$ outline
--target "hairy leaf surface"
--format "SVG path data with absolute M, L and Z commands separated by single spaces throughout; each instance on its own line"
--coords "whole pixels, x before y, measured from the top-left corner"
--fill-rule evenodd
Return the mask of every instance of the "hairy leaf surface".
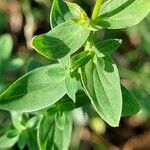
M 118 70 L 115 64 L 112 60 L 111 58 L 107 57 L 103 58 L 99 58 L 95 57 L 94 60 L 89 62 L 82 71 L 82 79 L 84 86 L 86 92 L 90 98 L 93 105 L 98 113 L 102 118 L 104 120 L 110 125 L 115 127 L 119 125 L 119 121 L 121 116 L 122 106 L 122 96 L 121 92 L 120 81 L 119 77 Z
M 38 68 L 28 73 L 11 85 L 5 92 L 0 95 L 0 108 L 5 109 L 11 111 L 15 110 L 16 111 L 25 112 L 29 112 L 33 111 L 38 110 L 51 105 L 58 101 L 60 98 L 64 96 L 66 92 L 65 87 L 65 72 L 64 68 L 60 65 L 59 64 L 56 64 L 39 68 Z
M 116 29 L 121 28 L 125 28 L 136 25 L 137 24 L 143 20 L 146 15 L 150 12 L 150 1 L 148 0 L 107 0 L 102 6 L 101 10 L 99 14 L 99 16 L 96 21 L 96 23 L 97 25 L 105 28 Z
M 73 21 L 69 21 L 59 25 L 49 32 L 48 33 L 36 36 L 33 38 L 32 43 L 33 46 L 36 50 L 38 52 L 42 55 L 50 59 L 56 59 L 61 58 L 65 56 L 69 53 L 72 53 L 79 49 L 85 42 L 86 41 L 88 37 L 90 32 L 88 29 L 87 25 L 81 24 L 76 23 L 78 22 Z

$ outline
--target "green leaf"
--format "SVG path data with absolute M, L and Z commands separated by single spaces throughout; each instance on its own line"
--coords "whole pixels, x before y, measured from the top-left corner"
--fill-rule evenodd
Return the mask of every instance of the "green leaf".
M 46 114 L 51 115 L 52 115 L 58 112 L 66 112 L 71 111 L 77 108 L 89 105 L 90 104 L 90 100 L 86 94 L 85 93 L 85 92 L 78 90 L 76 94 L 76 101 L 75 103 L 66 95 L 59 101 L 48 109 L 46 113 Z
M 70 114 L 70 112 L 68 113 L 63 113 L 62 115 L 58 116 L 56 121 L 55 122 L 56 126 L 55 124 L 55 130 L 54 141 L 56 149 L 61 150 L 68 150 L 69 148 L 70 143 L 71 139 L 72 129 L 72 118 Z
M 7 60 L 10 56 L 12 50 L 13 44 L 12 38 L 9 34 L 5 34 L 1 36 L 0 37 L 0 61 L 2 61 Z
M 95 51 L 98 56 L 100 57 L 109 56 L 110 55 L 118 49 L 122 42 L 121 40 L 117 39 L 107 39 L 109 40 L 102 41 L 94 44 L 92 48 L 90 49 L 94 51 Z
M 150 1 L 148 0 L 107 0 L 102 6 L 101 10 L 99 14 L 99 16 L 96 21 L 96 25 L 106 28 L 112 29 L 125 28 L 136 25 L 137 24 L 143 20 L 150 11 Z
M 10 129 L 7 133 L 7 137 L 9 138 L 13 138 L 18 136 L 20 133 L 21 132 L 17 129 Z
M 89 60 L 93 57 L 93 55 L 92 51 L 84 51 L 78 54 L 73 57 L 72 56 L 71 63 L 70 72 L 73 72 L 79 68 L 87 64 Z
M 22 113 L 14 112 L 16 111 L 11 111 L 11 119 L 13 126 L 17 129 L 22 129 L 23 125 L 22 127 Z
M 72 77 L 68 76 L 65 81 L 66 88 L 67 94 L 75 103 L 76 99 L 75 95 L 78 90 L 78 86 L 77 81 L 75 78 L 70 78 Z
M 37 133 L 39 148 L 41 150 L 46 150 L 53 149 L 54 134 L 55 128 L 55 115 L 47 117 L 49 116 L 44 116 L 41 122 L 40 126 L 38 130 L 38 135 Z
M 25 126 L 27 130 L 28 129 L 32 129 L 30 128 L 34 129 L 38 128 L 41 120 L 43 118 L 39 115 L 37 115 L 33 117 L 28 120 Z
M 84 88 L 92 103 L 98 113 L 102 118 L 104 120 L 110 125 L 114 127 L 118 126 L 120 120 L 122 108 L 122 97 L 120 83 L 119 75 L 117 67 L 113 61 L 110 57 L 101 58 L 97 58 L 95 55 L 93 62 L 92 59 L 82 70 L 81 77 L 82 75 L 82 80 L 84 87 Z
M 64 2 L 63 0 L 54 0 L 52 6 L 50 16 L 50 23 L 52 28 L 53 28 L 60 24 L 70 20 L 75 19 L 73 20 L 80 19 L 87 20 L 88 19 L 87 15 L 83 9 L 79 6 L 77 4 L 68 2 Z
M 59 25 L 49 32 L 48 33 L 36 36 L 33 38 L 32 43 L 33 46 L 36 50 L 38 52 L 42 55 L 50 59 L 56 59 L 61 58 L 67 55 L 67 54 L 71 54 L 75 52 L 77 50 L 84 44 L 88 37 L 90 32 L 88 29 L 87 25 L 81 24 L 79 24 L 73 21 L 69 21 Z
M 11 111 L 15 110 L 16 111 L 25 112 L 29 112 L 38 110 L 51 105 L 58 101 L 60 98 L 64 96 L 66 92 L 65 87 L 65 71 L 63 67 L 59 64 L 53 64 L 55 65 L 51 65 L 38 68 L 28 73 L 21 78 L 19 79 L 10 86 L 5 92 L 0 95 L 0 108 L 5 109 Z
M 17 141 L 18 139 L 18 135 L 17 137 L 11 138 L 7 137 L 7 133 L 5 134 L 4 135 L 0 137 L 0 149 L 4 149 L 12 147 Z
M 27 143 L 29 150 L 39 150 L 38 146 L 37 135 L 37 130 L 28 130 L 28 141 L 27 142 L 29 143 Z
M 133 115 L 139 112 L 140 111 L 140 107 L 135 96 L 130 92 L 122 85 L 121 87 L 123 100 L 122 112 L 122 116 L 128 116 Z
M 53 149 L 62 150 L 68 150 L 71 138 L 72 126 L 72 118 L 70 114 L 70 112 L 66 113 L 61 114 L 63 115 L 56 115 L 44 117 L 42 121 L 39 129 L 38 134 L 40 149 L 45 150 Z
M 20 134 L 18 141 L 18 146 L 20 149 L 24 149 L 24 148 L 27 143 L 27 137 L 28 139 L 27 133 L 28 132 L 24 131 Z

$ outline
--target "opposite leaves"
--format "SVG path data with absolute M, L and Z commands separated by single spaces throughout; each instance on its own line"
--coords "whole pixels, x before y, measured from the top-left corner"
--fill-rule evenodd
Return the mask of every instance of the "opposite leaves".
M 114 62 L 113 62 L 111 58 L 107 57 L 103 58 L 99 58 L 95 56 L 93 62 L 92 60 L 86 65 L 84 69 L 82 69 L 82 79 L 85 90 L 88 95 L 91 99 L 91 103 L 92 103 L 96 110 L 102 118 L 104 120 L 109 124 L 114 127 L 119 125 L 119 123 L 121 115 L 122 107 L 122 96 L 121 92 L 120 81 L 119 77 L 118 70 Z
M 48 106 L 53 104 L 59 100 L 60 98 L 64 96 L 66 92 L 65 87 L 65 71 L 63 67 L 59 64 L 55 64 L 53 65 L 47 66 L 36 69 L 23 76 L 23 77 L 19 79 L 13 84 L 3 93 L 0 96 L 0 108 L 11 111 L 29 112 L 41 109 Z

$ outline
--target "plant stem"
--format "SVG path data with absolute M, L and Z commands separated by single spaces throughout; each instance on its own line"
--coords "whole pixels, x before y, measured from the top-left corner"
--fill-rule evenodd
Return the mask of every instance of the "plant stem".
M 103 0 L 96 0 L 96 5 L 95 3 L 94 9 L 92 15 L 92 20 L 95 20 L 98 16 L 102 3 Z

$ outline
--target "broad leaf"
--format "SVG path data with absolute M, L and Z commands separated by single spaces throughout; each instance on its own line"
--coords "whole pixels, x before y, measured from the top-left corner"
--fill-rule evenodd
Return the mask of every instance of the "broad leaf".
M 96 52 L 99 57 L 109 56 L 110 55 L 118 49 L 121 44 L 121 40 L 115 39 L 107 39 L 109 40 L 102 41 L 94 44 L 92 48 L 91 49 Z
M 5 109 L 11 111 L 15 110 L 16 111 L 25 112 L 29 112 L 33 111 L 38 110 L 51 105 L 58 101 L 60 98 L 64 96 L 66 92 L 65 87 L 65 72 L 64 68 L 60 65 L 59 64 L 56 64 L 39 68 L 38 68 L 28 73 L 11 85 L 5 92 L 0 95 L 0 108 Z
M 52 28 L 53 28 L 62 23 L 70 20 L 75 19 L 75 20 L 80 19 L 87 20 L 88 18 L 85 12 L 81 7 L 74 3 L 66 2 L 62 0 L 54 0 L 52 6 L 50 16 L 50 23 Z
M 71 113 L 63 113 L 63 115 L 58 115 L 56 118 L 56 115 L 44 117 L 42 121 L 38 132 L 39 148 L 43 150 L 55 149 L 60 150 L 68 150 L 70 142 L 72 129 L 72 120 L 70 114 Z
M 121 117 L 122 105 L 122 96 L 121 92 L 120 81 L 119 77 L 118 70 L 115 64 L 112 60 L 112 59 L 108 57 L 102 58 L 98 58 L 95 56 L 93 61 L 91 60 L 82 70 L 82 80 L 85 90 L 87 94 L 90 98 L 93 105 L 98 113 L 102 118 L 104 120 L 110 125 L 115 127 L 119 125 L 120 117 Z
M 122 112 L 122 116 L 128 116 L 133 115 L 139 112 L 140 111 L 140 107 L 137 101 L 137 100 L 134 95 L 130 92 L 122 85 L 121 87 L 123 100 Z
M 32 43 L 33 47 L 42 55 L 50 59 L 56 59 L 61 58 L 65 56 L 69 53 L 71 54 L 75 52 L 77 50 L 84 44 L 88 37 L 90 32 L 88 29 L 87 25 L 81 24 L 79 24 L 74 21 L 69 21 L 59 25 L 49 32 L 48 33 L 36 36 L 33 38 Z
M 148 0 L 107 0 L 102 6 L 99 16 L 96 21 L 95 23 L 99 26 L 106 28 L 115 29 L 121 28 L 125 28 L 136 25 L 137 24 L 143 20 L 146 15 L 150 12 L 150 1 Z

